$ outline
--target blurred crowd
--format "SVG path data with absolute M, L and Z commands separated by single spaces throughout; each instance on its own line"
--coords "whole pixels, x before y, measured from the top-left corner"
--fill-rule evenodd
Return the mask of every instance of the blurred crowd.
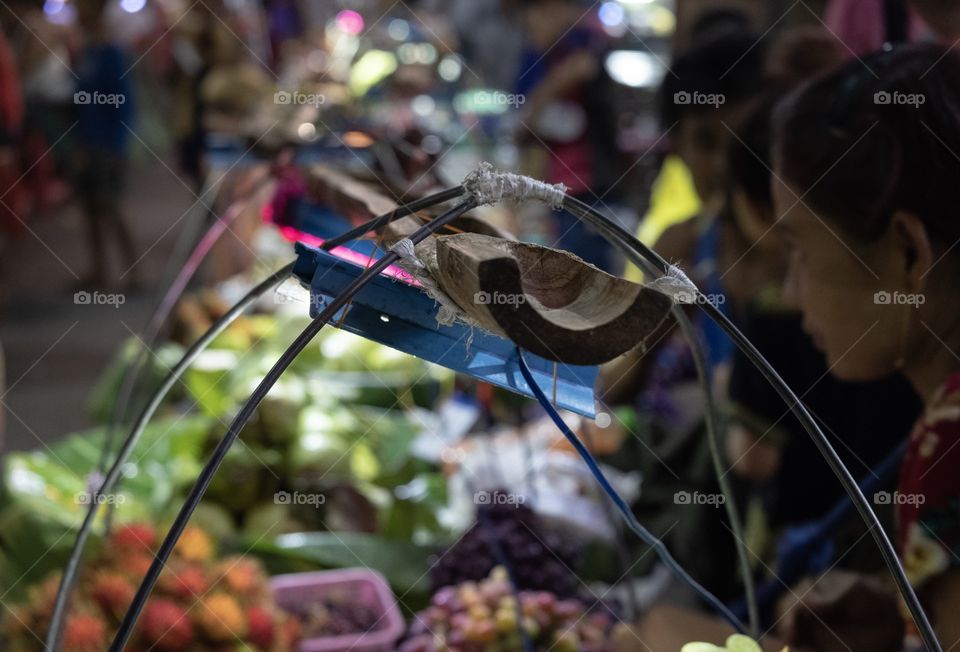
M 749 338 L 805 402 L 854 476 L 887 496 L 922 496 L 924 500 L 878 500 L 908 571 L 946 646 L 960 640 L 960 374 L 960 314 L 956 292 L 960 210 L 951 185 L 960 173 L 960 6 L 949 0 L 832 0 L 781 26 L 776 3 L 676 3 L 677 31 L 663 57 L 664 76 L 648 107 L 627 106 L 605 63 L 612 41 L 591 8 L 575 0 L 478 1 L 401 3 L 442 45 L 457 51 L 480 85 L 509 93 L 517 110 L 503 139 L 518 152 L 513 167 L 554 184 L 601 210 L 624 207 L 638 217 L 625 222 L 669 261 L 678 265 Z M 0 45 L 0 232 L 9 247 L 41 214 L 76 200 L 87 225 L 90 256 L 83 289 L 117 283 L 110 259 L 132 270 L 139 255 L 136 234 L 122 201 L 132 148 L 162 139 L 184 177 L 199 192 L 205 181 L 204 148 L 210 133 L 234 129 L 259 91 L 276 87 L 299 65 L 312 25 L 324 25 L 340 8 L 277 0 L 263 4 L 206 0 L 192 4 L 96 0 L 18 2 L 4 6 Z M 783 400 L 718 326 L 692 307 L 689 314 L 705 345 L 707 376 L 723 413 L 725 453 L 760 581 L 782 547 L 847 503 L 844 492 Z M 919 649 L 917 631 L 880 571 L 882 563 L 854 513 L 809 547 L 797 587 L 766 607 L 766 617 L 790 643 L 820 650 L 874 650 Z M 680 333 L 666 325 L 639 347 L 602 369 L 600 393 L 606 403 L 635 406 L 645 486 L 718 492 L 704 434 L 707 405 L 697 387 L 697 359 Z M 740 593 L 729 526 L 712 504 L 678 513 L 662 503 L 647 504 L 647 517 L 673 524 L 668 540 L 684 565 L 717 594 L 733 600 Z M 607 272 L 642 280 L 599 235 L 562 210 L 547 217 L 541 241 L 568 250 Z M 655 121 L 655 133 L 638 148 L 626 146 L 624 113 Z M 814 557 L 828 573 L 815 583 L 802 576 Z M 371 21 L 388 7 L 365 10 Z

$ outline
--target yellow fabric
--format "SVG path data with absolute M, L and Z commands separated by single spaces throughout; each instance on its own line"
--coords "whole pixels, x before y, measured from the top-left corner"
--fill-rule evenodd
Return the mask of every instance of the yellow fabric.
M 695 190 L 689 170 L 677 155 L 671 154 L 666 157 L 652 187 L 650 208 L 641 221 L 637 233 L 637 238 L 652 247 L 666 229 L 693 217 L 701 211 L 701 202 Z M 643 274 L 637 267 L 628 263 L 624 275 L 629 281 L 642 282 Z

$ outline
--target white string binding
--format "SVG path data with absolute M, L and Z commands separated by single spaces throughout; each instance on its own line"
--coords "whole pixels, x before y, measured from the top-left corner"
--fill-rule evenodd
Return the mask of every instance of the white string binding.
M 666 273 L 647 284 L 646 287 L 656 290 L 668 296 L 677 304 L 691 304 L 696 303 L 698 295 L 698 289 L 681 268 L 676 265 L 670 265 Z
M 532 200 L 538 200 L 548 205 L 555 210 L 561 209 L 566 195 L 566 187 L 563 183 L 549 184 L 527 176 L 498 171 L 488 162 L 482 162 L 476 169 L 465 177 L 463 185 L 468 194 L 472 196 L 479 205 L 493 204 L 505 200 L 521 203 Z
M 419 282 L 422 290 L 440 305 L 436 318 L 438 324 L 450 326 L 458 322 L 464 322 L 473 328 L 477 325 L 463 313 L 456 304 L 439 286 L 422 260 L 417 256 L 415 246 L 410 238 L 403 238 L 389 248 L 400 256 L 399 266 Z M 472 330 L 468 346 L 473 338 Z
M 416 255 L 415 245 L 410 238 L 403 238 L 390 247 L 390 250 L 396 253 L 404 263 L 416 269 L 423 269 L 425 266 Z

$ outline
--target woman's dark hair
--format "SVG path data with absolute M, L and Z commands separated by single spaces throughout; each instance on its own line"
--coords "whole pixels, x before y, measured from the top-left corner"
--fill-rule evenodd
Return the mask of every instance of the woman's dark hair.
M 687 115 L 712 109 L 714 105 L 679 101 L 678 98 L 690 98 L 696 94 L 723 96 L 723 106 L 754 98 L 764 88 L 763 67 L 765 45 L 755 33 L 744 31 L 734 31 L 723 33 L 694 45 L 686 52 L 677 58 L 665 75 L 660 91 L 659 101 L 661 121 L 667 128 Z
M 960 235 L 960 193 L 956 187 L 960 178 L 960 54 L 938 45 L 904 45 L 855 60 L 793 92 L 776 108 L 774 158 L 781 177 L 795 189 L 811 209 L 832 221 L 853 236 L 868 241 L 880 236 L 887 228 L 894 210 L 914 212 L 924 223 L 934 242 L 950 247 Z

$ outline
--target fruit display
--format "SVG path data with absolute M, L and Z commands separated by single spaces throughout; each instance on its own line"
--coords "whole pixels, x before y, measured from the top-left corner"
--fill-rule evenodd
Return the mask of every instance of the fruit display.
M 418 473 L 437 471 L 436 467 L 413 459 L 409 447 L 424 425 L 406 411 L 410 407 L 432 405 L 451 378 L 448 372 L 408 355 L 333 328 L 322 331 L 265 397 L 211 483 L 205 504 L 224 510 L 243 533 L 256 533 L 262 523 L 276 524 L 275 533 L 318 530 L 381 532 L 398 501 L 382 491 L 414 480 Z M 184 376 L 189 410 L 198 410 L 215 418 L 201 454 L 205 455 L 214 449 L 229 422 L 292 337 L 307 323 L 304 318 L 281 314 L 258 316 L 232 325 L 201 354 Z M 420 513 L 415 522 L 420 529 L 439 530 L 434 518 Z M 307 494 L 318 499 L 298 504 L 295 498 Z M 293 496 L 290 502 L 277 501 L 276 495 Z M 412 510 L 407 504 L 399 508 L 409 517 Z
M 436 559 L 431 570 L 431 581 L 434 588 L 445 587 L 467 581 L 478 581 L 486 577 L 502 561 L 497 558 L 502 553 L 504 562 L 510 565 L 514 582 L 519 589 L 548 591 L 562 597 L 574 597 L 580 584 L 575 572 L 579 565 L 579 548 L 571 539 L 545 529 L 540 522 L 537 515 L 530 507 L 507 500 L 499 500 L 495 491 L 487 504 L 477 505 L 478 519 L 456 543 Z
M 264 652 L 290 652 L 300 639 L 300 622 L 278 609 L 273 602 L 265 574 L 258 561 L 246 556 L 216 558 L 214 542 L 204 531 L 189 525 L 146 605 L 127 650 L 165 652 L 197 652 L 211 650 L 238 650 Z M 133 599 L 137 586 L 153 560 L 154 552 L 160 542 L 158 532 L 150 526 L 136 523 L 119 526 L 109 537 L 98 555 L 85 564 L 71 598 L 70 611 L 64 627 L 63 652 L 101 652 L 107 648 L 119 623 Z M 56 572 L 29 589 L 27 600 L 9 611 L 0 634 L 0 648 L 12 652 L 25 652 L 38 649 L 37 637 L 47 633 L 60 578 Z
M 604 607 L 588 608 L 587 603 L 574 599 L 563 599 L 547 591 L 513 591 L 504 567 L 496 567 L 487 579 L 445 587 L 436 592 L 427 608 L 416 616 L 406 639 L 399 648 L 403 652 L 454 652 L 521 651 L 526 649 L 524 637 L 536 651 L 571 652 L 604 652 L 613 650 L 617 619 Z
M 91 474 L 96 468 L 106 436 L 106 428 L 94 428 L 71 435 L 40 450 L 7 453 L 0 464 L 0 584 L 7 592 L 6 601 L 11 602 L 24 598 L 24 587 L 37 582 L 65 562 L 77 531 L 89 508 Z M 103 499 L 100 510 L 100 519 L 111 508 L 117 521 L 128 522 L 141 521 L 162 522 L 170 517 L 170 504 L 187 490 L 200 468 L 199 455 L 211 418 L 202 416 L 189 416 L 172 419 L 158 419 L 146 428 L 135 454 L 125 467 L 125 477 L 116 491 Z M 99 543 L 96 527 L 92 539 Z M 38 558 L 37 550 L 47 553 Z

